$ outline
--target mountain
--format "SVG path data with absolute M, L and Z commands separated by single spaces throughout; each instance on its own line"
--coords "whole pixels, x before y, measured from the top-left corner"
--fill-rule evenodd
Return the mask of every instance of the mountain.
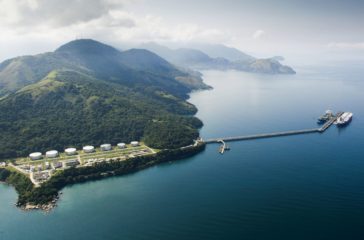
M 200 50 L 208 55 L 213 58 L 224 58 L 230 61 L 246 61 L 246 62 L 250 61 L 255 60 L 255 58 L 235 48 L 226 46 L 221 44 L 207 44 L 197 43 L 195 44 L 191 44 L 191 48 Z
M 45 151 L 51 149 L 63 150 L 67 146 L 81 147 L 86 144 L 98 145 L 107 142 L 113 144 L 135 140 L 145 140 L 148 145 L 157 148 L 174 148 L 190 144 L 198 135 L 198 128 L 202 126 L 201 120 L 191 116 L 198 110 L 186 100 L 190 91 L 199 88 L 208 88 L 202 81 L 199 75 L 177 68 L 157 55 L 147 50 L 133 49 L 126 51 L 120 51 L 112 47 L 90 39 L 82 39 L 65 44 L 53 52 L 30 56 L 19 57 L 5 61 L 0 64 L 0 121 L 0 159 L 26 155 L 33 151 Z
M 268 59 L 257 59 L 252 62 L 248 65 L 249 70 L 247 71 L 252 72 L 258 73 L 275 74 L 295 74 L 295 72 L 291 67 L 283 65 L 277 60 L 275 59 L 270 58 Z
M 156 53 L 170 62 L 176 65 L 197 70 L 210 69 L 227 70 L 231 69 L 241 71 L 270 74 L 294 74 L 295 72 L 291 67 L 283 65 L 278 61 L 282 59 L 277 57 L 264 59 L 257 59 L 234 48 L 230 48 L 223 45 L 217 45 L 197 44 L 193 45 L 200 49 L 188 48 L 170 49 L 155 43 L 145 43 L 139 47 L 144 48 Z
M 19 57 L 5 61 L 0 64 L 0 97 L 9 93 L 14 92 L 29 84 L 34 83 L 45 77 L 51 71 L 55 69 L 70 69 L 82 72 L 88 72 L 109 81 L 114 81 L 135 86 L 140 85 L 151 85 L 160 87 L 172 91 L 176 94 L 185 96 L 191 89 L 190 85 L 187 85 L 182 82 L 175 79 L 177 77 L 194 78 L 193 80 L 201 85 L 202 79 L 191 75 L 178 69 L 166 61 L 150 51 L 138 49 L 129 50 L 124 52 L 119 51 L 112 47 L 92 40 L 85 39 L 73 41 L 62 46 L 54 52 L 30 56 Z M 205 84 L 202 88 L 209 88 Z

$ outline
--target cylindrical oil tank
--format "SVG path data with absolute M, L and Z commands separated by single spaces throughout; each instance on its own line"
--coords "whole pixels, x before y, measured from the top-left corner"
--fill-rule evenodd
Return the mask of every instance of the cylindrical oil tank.
M 84 145 L 83 150 L 85 153 L 90 153 L 95 151 L 95 148 L 92 146 L 85 146 Z
M 139 142 L 137 141 L 132 141 L 131 144 L 132 148 L 133 147 L 139 146 Z
M 56 150 L 51 150 L 46 152 L 46 157 L 49 158 L 54 158 L 58 156 L 58 151 Z
M 38 152 L 34 152 L 34 153 L 29 154 L 30 159 L 33 160 L 38 160 L 42 158 L 42 153 Z
M 75 155 L 77 152 L 76 148 L 69 148 L 65 149 L 66 156 L 67 155 Z
M 102 144 L 100 147 L 101 150 L 104 151 L 110 151 L 112 148 L 111 144 Z
M 124 143 L 119 143 L 117 144 L 118 148 L 122 149 L 126 148 L 126 144 Z

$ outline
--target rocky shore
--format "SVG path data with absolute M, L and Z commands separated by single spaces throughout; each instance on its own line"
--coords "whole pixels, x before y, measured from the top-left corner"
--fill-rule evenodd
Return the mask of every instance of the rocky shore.
M 26 211 L 37 210 L 41 210 L 46 212 L 50 212 L 52 210 L 57 206 L 57 201 L 59 200 L 59 196 L 57 196 L 50 202 L 46 204 L 37 204 L 27 203 L 27 204 L 23 206 L 19 206 L 16 204 L 19 207 L 23 210 Z M 62 192 L 59 193 L 62 194 Z

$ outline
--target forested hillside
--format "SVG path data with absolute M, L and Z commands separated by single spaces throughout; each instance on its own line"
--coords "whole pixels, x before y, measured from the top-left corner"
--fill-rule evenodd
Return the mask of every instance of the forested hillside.
M 161 58 L 145 50 L 128 52 L 126 55 L 106 45 L 90 40 L 80 40 L 61 47 L 54 53 L 45 54 L 46 58 L 39 62 L 40 57 L 26 57 L 26 61 L 22 58 L 7 61 L 1 64 L 0 73 L 0 80 L 2 96 L 0 103 L 0 158 L 7 158 L 26 155 L 34 151 L 45 151 L 51 149 L 62 150 L 70 146 L 81 147 L 86 144 L 97 145 L 107 142 L 113 144 L 135 140 L 143 140 L 150 146 L 158 148 L 174 148 L 190 144 L 198 135 L 198 128 L 202 126 L 201 121 L 191 115 L 197 111 L 195 107 L 186 101 L 187 95 L 192 89 L 191 84 L 186 84 L 175 78 L 187 78 L 190 82 L 197 77 L 177 69 Z M 139 66 L 137 58 L 141 58 Z

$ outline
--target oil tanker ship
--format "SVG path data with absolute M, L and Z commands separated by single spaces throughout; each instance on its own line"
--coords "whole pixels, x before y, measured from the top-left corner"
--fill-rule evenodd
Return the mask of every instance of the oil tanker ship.
M 336 120 L 336 124 L 339 126 L 343 126 L 347 124 L 352 120 L 353 114 L 354 113 L 349 112 L 345 112 Z

